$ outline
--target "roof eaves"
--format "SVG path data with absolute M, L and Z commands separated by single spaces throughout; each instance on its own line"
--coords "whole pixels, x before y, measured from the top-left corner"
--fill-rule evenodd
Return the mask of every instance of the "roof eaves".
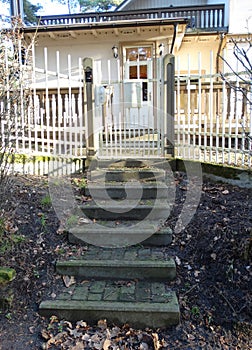
M 97 28 L 103 29 L 114 28 L 133 27 L 137 26 L 141 27 L 163 25 L 185 24 L 189 23 L 187 18 L 170 18 L 168 19 L 141 19 L 129 20 L 115 21 L 92 23 L 80 24 L 73 24 L 65 25 L 67 24 L 57 25 L 52 25 L 36 27 L 25 27 L 23 31 L 27 33 L 40 32 L 53 31 L 76 30 L 82 30 L 99 29 Z

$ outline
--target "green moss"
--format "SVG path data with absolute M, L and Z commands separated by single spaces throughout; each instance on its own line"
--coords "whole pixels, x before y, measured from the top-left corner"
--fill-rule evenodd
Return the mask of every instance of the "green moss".
M 76 215 L 71 215 L 67 220 L 66 225 L 68 229 L 74 226 L 78 223 L 78 216 Z
M 15 277 L 16 275 L 16 271 L 14 269 L 6 267 L 0 267 L 0 284 L 5 284 L 12 281 Z

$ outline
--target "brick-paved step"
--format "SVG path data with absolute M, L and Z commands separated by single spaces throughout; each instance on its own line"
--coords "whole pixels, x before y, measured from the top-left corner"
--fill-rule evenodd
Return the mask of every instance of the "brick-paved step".
M 63 261 L 58 261 L 56 265 L 56 269 L 59 274 L 82 277 L 89 279 L 95 278 L 98 279 L 132 279 L 158 281 L 165 281 L 174 279 L 176 275 L 176 266 L 174 260 L 168 256 L 166 251 L 156 248 L 151 248 L 135 247 L 116 249 L 104 249 L 97 247 L 89 247 L 89 249 L 76 259 L 71 259 Z
M 113 199 L 122 199 L 126 198 L 129 199 L 133 199 L 138 198 L 140 193 L 140 199 L 155 199 L 168 198 L 169 190 L 167 186 L 163 183 L 142 183 L 140 187 L 138 183 L 127 183 L 127 186 L 125 186 L 125 183 L 108 183 L 108 182 L 104 184 L 88 182 L 88 183 L 84 190 L 84 196 L 91 196 L 95 199 L 100 199 L 104 198 L 104 195 L 108 196 Z
M 167 200 L 161 199 L 159 200 L 135 201 L 131 200 L 117 201 L 113 200 L 101 201 L 97 203 L 93 201 L 88 202 L 84 205 L 81 205 L 80 208 L 87 217 L 91 219 L 102 220 L 161 220 L 159 219 L 166 220 L 170 213 L 171 208 Z
M 176 294 L 168 288 L 166 284 L 161 282 L 129 281 L 102 281 L 84 281 L 75 285 L 65 289 L 55 300 L 50 300 L 44 301 L 40 304 L 39 311 L 42 316 L 49 317 L 54 315 L 61 319 L 66 319 L 72 321 L 83 320 L 87 320 L 90 324 L 95 323 L 100 319 L 106 319 L 109 324 L 113 323 L 121 325 L 127 323 L 134 327 L 141 328 L 149 327 L 153 328 L 162 327 L 178 324 L 180 316 L 179 307 Z
M 137 226 L 128 226 L 125 224 L 115 226 L 111 228 L 104 226 L 101 224 L 85 224 L 69 229 L 68 236 L 69 242 L 73 244 L 80 244 L 87 243 L 97 245 L 104 247 L 118 247 L 134 245 L 140 243 L 145 246 L 166 246 L 170 244 L 172 239 L 172 231 L 168 226 L 157 230 L 157 225 L 152 225 L 147 222 L 142 222 L 137 224 Z M 133 221 L 130 222 L 132 225 Z

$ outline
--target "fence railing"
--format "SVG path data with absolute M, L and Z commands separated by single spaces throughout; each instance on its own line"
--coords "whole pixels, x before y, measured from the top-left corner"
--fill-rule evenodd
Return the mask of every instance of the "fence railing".
M 176 136 L 175 143 L 176 156 L 186 159 L 201 160 L 199 161 L 251 167 L 252 157 L 252 125 L 250 99 L 250 91 L 242 91 L 232 89 L 229 83 L 222 81 L 215 81 L 221 78 L 217 75 L 210 76 L 210 81 L 206 82 L 202 82 L 204 76 L 193 77 L 193 81 L 189 79 L 185 84 L 184 77 L 178 76 L 176 83 L 176 95 L 175 132 Z
M 202 69 L 192 75 L 189 68 L 187 75 L 178 71 L 175 80 L 175 155 L 180 158 L 197 160 L 222 164 L 228 164 L 238 166 L 251 167 L 252 157 L 252 120 L 251 99 L 250 95 L 231 89 L 229 83 L 221 79 L 220 74 L 203 74 Z M 30 99 L 30 106 L 27 112 L 23 111 L 15 122 L 18 131 L 15 135 L 15 150 L 20 154 L 25 154 L 29 156 L 59 156 L 67 158 L 85 158 L 88 138 L 88 121 L 87 98 L 83 81 L 82 60 L 78 61 L 79 66 L 77 70 L 76 62 L 71 63 L 71 55 L 68 56 L 69 67 L 67 73 L 62 74 L 58 65 L 55 73 L 48 70 L 47 54 L 45 49 L 45 69 L 34 68 L 32 75 L 32 93 Z M 98 117 L 105 116 L 106 102 L 110 109 L 107 113 L 107 118 L 113 109 L 113 121 L 110 126 L 111 134 L 106 129 L 102 130 L 107 148 L 108 138 L 117 139 L 119 143 L 121 139 L 118 133 L 122 129 L 114 127 L 120 122 L 120 115 L 123 115 L 123 111 L 118 109 L 119 119 L 114 118 L 117 112 L 116 105 L 120 106 L 120 91 L 118 96 L 103 102 L 100 101 L 98 108 L 94 100 L 100 96 L 94 97 L 93 104 L 97 108 L 93 118 L 97 118 L 96 113 L 101 113 Z M 4 140 L 6 124 L 2 120 L 0 126 L 1 140 Z M 227 76 L 234 81 L 238 86 L 242 84 L 237 77 L 230 74 Z M 0 101 L 0 111 L 7 107 L 4 101 Z M 123 84 L 118 75 L 117 87 L 121 89 Z M 139 143 L 145 141 L 139 130 L 138 135 Z M 153 154 L 155 154 L 155 135 L 153 131 Z M 100 83 L 100 85 L 109 85 L 108 81 Z M 60 57 L 57 53 L 57 63 Z M 95 73 L 101 70 L 94 69 Z M 151 141 L 148 135 L 147 142 Z M 133 134 L 138 131 L 134 129 Z M 162 85 L 158 85 L 162 90 Z
M 61 154 L 72 156 L 80 157 L 85 155 L 86 146 L 85 143 L 85 125 L 83 113 L 83 90 L 74 88 L 70 92 L 65 89 L 61 89 L 58 91 L 51 89 L 46 92 L 45 90 L 36 90 L 33 102 L 34 110 L 30 117 L 28 127 L 26 134 L 26 141 L 30 144 L 29 148 L 36 152 L 40 152 L 50 154 Z
M 127 11 L 110 12 L 100 13 L 88 13 L 68 15 L 60 15 L 42 16 L 39 20 L 39 26 L 49 26 L 70 25 L 94 23 L 109 22 L 143 19 L 181 18 L 185 18 L 189 19 L 188 28 L 206 30 L 217 30 L 224 29 L 225 23 L 224 13 L 225 9 L 225 5 L 223 4 L 216 5 L 196 6 L 176 7 L 160 8 L 156 9 Z

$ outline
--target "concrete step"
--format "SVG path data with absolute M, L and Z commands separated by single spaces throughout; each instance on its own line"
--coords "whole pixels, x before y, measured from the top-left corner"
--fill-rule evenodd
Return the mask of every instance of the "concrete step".
M 166 174 L 165 170 L 161 169 L 151 168 L 153 169 L 143 168 L 137 168 L 113 169 L 107 168 L 109 169 L 103 169 L 93 170 L 88 173 L 88 180 L 99 182 L 99 181 L 116 182 L 142 181 L 147 182 L 151 181 L 152 182 L 165 182 L 166 178 Z
M 66 289 L 54 300 L 43 301 L 39 307 L 39 312 L 41 316 L 48 317 L 54 315 L 61 319 L 66 319 L 70 321 L 86 320 L 91 324 L 96 324 L 99 319 L 106 319 L 109 324 L 113 324 L 121 325 L 126 323 L 133 327 L 142 328 L 148 327 L 152 328 L 165 327 L 178 324 L 180 319 L 180 314 L 179 307 L 176 295 L 165 283 L 159 282 L 133 281 L 86 281 L 80 282 Z
M 116 249 L 104 249 L 97 247 L 89 247 L 89 249 L 83 253 L 83 255 L 77 259 L 73 259 L 62 261 L 58 261 L 56 265 L 56 269 L 59 274 L 73 276 L 83 277 L 87 279 L 109 279 L 113 280 L 120 279 L 131 279 L 155 281 L 165 281 L 174 279 L 176 275 L 176 266 L 174 260 L 168 256 L 165 251 L 157 248 L 151 248 L 135 247 Z
M 166 227 L 159 229 L 157 225 L 151 225 L 151 223 L 143 222 L 135 226 L 133 221 L 131 221 L 132 226 L 127 226 L 123 222 L 121 226 L 117 225 L 111 228 L 98 223 L 99 224 L 86 224 L 69 229 L 68 238 L 70 243 L 75 244 L 87 244 L 97 245 L 101 247 L 121 247 L 130 246 L 141 243 L 144 246 L 166 246 L 170 244 L 172 239 L 172 230 L 168 227 Z
M 170 211 L 170 206 L 167 200 L 162 199 L 152 200 L 127 200 L 117 201 L 112 199 L 110 200 L 90 201 L 85 204 L 80 206 L 80 208 L 83 212 L 85 216 L 91 219 L 102 220 L 165 220 L 169 217 Z
M 118 159 L 97 159 L 92 161 L 89 167 L 89 170 L 96 170 L 97 168 L 101 169 L 104 168 L 109 169 L 138 168 L 142 169 L 144 168 L 149 169 L 147 168 L 165 169 L 170 170 L 171 168 L 175 170 L 176 166 L 175 168 L 174 160 L 170 159 L 154 158 L 144 158 L 134 157 L 136 158 Z
M 127 183 L 127 186 L 125 186 L 125 183 L 107 183 L 103 184 L 91 182 L 88 183 L 84 190 L 84 196 L 91 196 L 95 199 L 101 199 L 108 195 L 112 199 L 123 199 L 125 198 L 130 199 L 134 199 L 140 197 L 142 200 L 147 199 L 155 199 L 168 198 L 169 190 L 168 186 L 163 183 L 155 183 L 157 182 L 151 183 L 152 182 L 146 183 L 142 183 L 140 187 L 138 183 Z

